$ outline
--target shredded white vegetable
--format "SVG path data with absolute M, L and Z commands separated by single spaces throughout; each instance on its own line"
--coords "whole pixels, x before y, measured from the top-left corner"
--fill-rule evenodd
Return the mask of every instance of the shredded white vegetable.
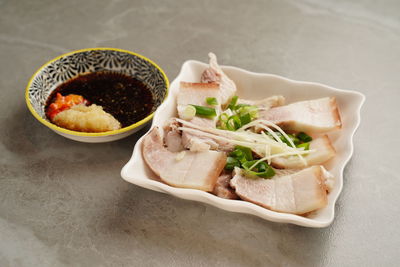
M 219 138 L 224 137 L 224 141 L 234 144 L 241 145 L 251 148 L 256 148 L 261 146 L 259 145 L 263 145 L 267 144 L 279 151 L 285 150 L 285 147 L 291 149 L 284 143 L 280 144 L 276 142 L 269 137 L 265 138 L 258 134 L 249 131 L 243 132 L 235 132 L 213 128 L 199 126 L 186 121 L 179 119 L 175 119 L 184 125 L 186 125 L 189 127 L 184 127 L 182 130 L 190 131 L 190 129 L 195 129 L 199 130 L 196 134 L 200 134 L 207 135 L 204 133 L 208 133 L 208 137 L 219 139 L 215 135 L 219 136 Z M 260 149 L 259 148 L 253 151 L 258 154 L 260 154 Z M 265 151 L 262 147 L 261 151 Z M 239 141 L 242 144 L 238 144 Z M 263 152 L 262 155 L 266 155 Z
M 268 127 L 266 126 L 271 126 L 280 132 L 288 141 L 292 148 L 293 148 L 297 151 L 299 151 L 291 139 L 280 127 L 273 123 L 267 120 L 259 119 L 251 122 L 238 129 L 238 131 L 242 131 L 248 128 L 256 126 L 257 127 L 262 128 L 268 131 L 278 142 L 280 141 L 282 142 L 278 136 Z M 297 155 L 305 166 L 307 166 L 307 163 L 303 156 L 299 153 L 297 153 Z
M 236 131 L 235 132 L 214 128 L 205 127 L 193 124 L 184 120 L 176 119 L 179 122 L 184 126 L 177 128 L 180 130 L 202 135 L 213 139 L 222 141 L 231 144 L 247 147 L 251 149 L 262 157 L 258 162 L 251 167 L 252 168 L 260 162 L 267 160 L 270 165 L 272 159 L 277 157 L 290 156 L 298 156 L 306 167 L 307 163 L 302 155 L 314 152 L 316 150 L 310 150 L 298 149 L 286 133 L 278 126 L 273 123 L 266 120 L 255 120 L 245 125 Z M 255 133 L 247 129 L 252 127 L 259 127 L 271 134 L 272 138 L 263 132 L 260 134 Z M 289 142 L 290 146 L 283 142 L 269 126 L 274 128 L 280 132 Z

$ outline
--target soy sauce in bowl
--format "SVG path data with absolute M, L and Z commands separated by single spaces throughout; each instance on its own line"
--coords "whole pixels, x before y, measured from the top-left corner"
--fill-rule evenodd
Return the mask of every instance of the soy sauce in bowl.
M 153 111 L 154 102 L 152 94 L 149 88 L 142 82 L 130 76 L 124 74 L 113 72 L 95 72 L 78 76 L 61 84 L 52 92 L 47 101 L 45 109 L 47 111 L 50 104 L 56 99 L 57 92 L 64 96 L 71 94 L 81 95 L 92 104 L 102 106 L 105 111 L 109 113 L 120 122 L 122 127 L 126 127 L 135 123 L 143 119 Z

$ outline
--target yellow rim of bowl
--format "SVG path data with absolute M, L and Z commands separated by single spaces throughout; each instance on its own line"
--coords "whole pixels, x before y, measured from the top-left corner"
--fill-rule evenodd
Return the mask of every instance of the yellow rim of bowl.
M 44 64 L 34 73 L 30 79 L 26 88 L 25 97 L 26 103 L 28 108 L 35 118 L 45 125 L 53 130 L 72 135 L 77 136 L 83 136 L 94 137 L 114 135 L 126 132 L 144 124 L 150 120 L 154 116 L 154 112 L 153 112 L 143 119 L 129 126 L 116 130 L 98 133 L 89 133 L 74 131 L 63 128 L 51 123 L 43 118 L 36 112 L 31 103 L 29 97 L 29 89 L 31 86 L 33 80 L 36 76 L 44 67 L 57 60 L 63 57 L 71 55 L 77 53 L 89 51 L 94 50 L 110 50 L 127 53 L 133 55 L 137 56 L 149 62 L 153 65 L 160 71 L 164 78 L 166 83 L 166 93 L 164 99 L 161 101 L 164 102 L 168 95 L 169 91 L 169 81 L 163 70 L 154 62 L 148 58 L 139 54 L 127 50 L 115 48 L 99 47 L 101 48 L 88 48 L 74 51 L 63 54 L 51 60 Z

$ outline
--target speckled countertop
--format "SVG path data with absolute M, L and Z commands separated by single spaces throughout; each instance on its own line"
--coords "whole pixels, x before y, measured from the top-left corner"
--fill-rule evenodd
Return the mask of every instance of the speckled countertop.
M 400 260 L 400 176 L 398 128 L 400 124 L 400 1 L 319 1 L 315 0 L 287 1 L 108 1 L 0 0 L 0 154 L 0 266 L 388 266 L 398 265 Z M 50 131 L 31 116 L 24 103 L 24 90 L 29 78 L 38 67 L 50 59 L 71 50 L 98 46 L 123 48 L 143 54 L 159 63 L 171 80 L 176 76 L 182 63 L 188 59 L 207 60 L 208 51 L 216 52 L 222 64 L 237 66 L 251 71 L 275 73 L 294 79 L 319 82 L 364 93 L 368 97 L 362 112 L 362 123 L 355 137 L 355 154 L 345 170 L 343 192 L 336 206 L 336 218 L 331 226 L 321 229 L 311 229 L 285 224 L 272 223 L 253 216 L 231 213 L 209 206 L 150 191 L 127 183 L 120 178 L 120 170 L 130 157 L 136 140 L 146 129 L 123 140 L 104 144 L 87 144 L 70 141 Z

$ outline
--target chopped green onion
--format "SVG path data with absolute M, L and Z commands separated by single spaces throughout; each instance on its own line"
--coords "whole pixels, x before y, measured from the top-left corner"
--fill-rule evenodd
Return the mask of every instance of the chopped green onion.
M 234 95 L 236 96 L 233 96 L 231 100 L 229 105 L 228 106 L 229 109 L 234 110 L 238 100 L 238 96 Z
M 233 157 L 227 157 L 227 161 L 225 167 L 226 170 L 233 170 L 235 166 L 236 167 L 240 167 L 240 161 Z
M 242 108 L 237 108 L 236 110 L 236 114 L 237 113 L 241 115 L 247 114 L 248 112 L 248 107 L 240 107 Z
M 195 107 L 191 105 L 187 105 L 184 110 L 182 114 L 182 119 L 186 120 L 190 120 L 196 115 L 196 111 Z
M 237 110 L 238 109 L 245 107 L 249 107 L 251 105 L 247 104 L 238 104 L 235 106 Z
M 251 169 L 252 166 L 257 163 L 257 160 L 251 160 L 253 161 L 248 161 L 242 164 L 246 174 L 250 176 L 257 176 L 263 178 L 270 178 L 275 175 L 275 172 L 271 166 L 264 162 L 260 162 L 255 166 Z
M 274 132 L 282 141 L 283 142 L 289 146 L 291 147 L 291 145 L 289 141 L 290 140 L 287 140 L 285 136 L 281 135 L 283 134 L 279 132 Z M 287 134 L 287 135 L 295 145 L 301 144 L 300 143 L 300 141 L 297 137 L 292 134 Z M 268 135 L 272 138 L 274 137 L 269 133 L 266 134 Z
M 243 168 L 246 176 L 251 178 L 256 177 L 269 178 L 275 175 L 275 171 L 268 164 L 264 162 L 258 162 L 258 160 L 253 160 L 253 156 L 251 148 L 240 146 L 235 146 L 235 149 L 229 153 L 225 167 L 226 170 L 231 170 L 236 167 Z
M 294 144 L 295 145 L 296 145 L 300 143 L 300 141 L 297 137 L 292 134 L 287 134 L 287 135 L 291 140 Z M 280 138 L 281 138 L 281 140 L 289 146 L 291 146 L 290 142 L 282 135 Z
M 234 115 L 230 116 L 226 123 L 226 128 L 231 131 L 234 131 L 240 128 L 241 126 L 241 121 L 238 115 Z
M 216 112 L 217 111 L 213 108 L 206 107 L 202 106 L 194 105 L 190 105 L 193 106 L 196 110 L 196 116 L 201 116 L 211 118 L 217 115 Z
M 237 158 L 245 156 L 244 155 L 243 151 L 240 149 L 239 149 L 236 147 L 233 151 L 229 153 L 229 157 L 230 156 Z
M 297 134 L 297 138 L 299 139 L 303 142 L 308 142 L 312 141 L 312 137 L 303 132 L 301 132 Z
M 242 167 L 246 170 L 257 170 L 257 171 L 265 169 L 265 166 L 263 166 L 263 163 L 266 164 L 264 163 L 266 162 L 261 162 L 252 168 L 251 168 L 256 162 L 257 164 L 257 160 L 252 160 L 250 161 L 245 162 L 247 163 L 242 164 Z
M 249 113 L 247 113 L 241 116 L 240 117 L 241 122 L 241 126 L 245 125 L 251 122 L 251 117 Z
M 239 107 L 239 105 L 236 106 L 237 113 L 241 114 L 242 115 L 246 114 L 247 112 L 248 114 L 251 109 L 251 106 L 248 105 Z
M 219 120 L 226 122 L 229 118 L 229 115 L 225 113 L 222 113 L 221 115 L 220 113 Z
M 297 148 L 304 148 L 304 150 L 309 150 L 310 147 L 310 143 L 308 142 L 300 144 L 299 145 L 298 143 Z
M 225 126 L 229 118 L 229 115 L 225 113 L 223 113 L 219 115 L 218 120 L 223 128 L 225 128 Z
M 241 146 L 236 146 L 234 150 L 228 155 L 237 158 L 244 158 L 246 161 L 253 160 L 252 152 L 250 148 L 245 147 Z
M 237 148 L 242 150 L 247 160 L 253 160 L 253 156 L 252 151 L 250 148 L 241 146 L 237 146 Z
M 227 129 L 226 126 L 226 124 L 229 118 L 229 115 L 225 113 L 223 113 L 219 115 L 218 120 L 217 128 L 225 130 Z
M 242 114 L 242 115 L 247 113 L 251 115 L 250 116 L 252 120 L 257 118 L 258 116 L 258 110 L 257 106 L 252 106 L 248 105 L 243 107 L 242 107 L 238 109 L 240 114 Z
M 247 104 L 238 104 L 238 96 L 233 96 L 227 108 L 223 114 L 228 114 L 222 116 L 221 114 L 218 121 L 218 125 L 221 129 L 225 129 L 231 131 L 235 131 L 244 125 L 248 124 L 254 119 L 258 118 L 258 107 Z
M 249 113 L 252 119 L 253 121 L 253 119 L 257 119 L 259 115 L 258 114 L 258 107 L 254 106 L 250 106 L 249 111 Z
M 210 105 L 214 106 L 218 105 L 218 102 L 216 98 L 214 97 L 207 97 L 206 100 L 207 104 Z

